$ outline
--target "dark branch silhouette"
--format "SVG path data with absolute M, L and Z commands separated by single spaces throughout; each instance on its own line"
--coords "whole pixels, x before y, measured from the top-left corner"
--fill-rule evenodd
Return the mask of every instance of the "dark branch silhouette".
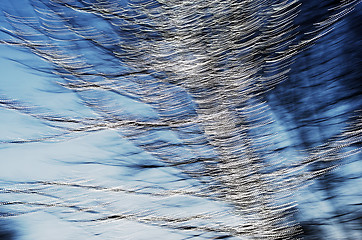
M 40 107 L 32 106 L 6 96 L 0 98 L 1 108 L 14 110 L 41 121 L 52 128 L 55 133 L 31 138 L 2 140 L 1 144 L 21 144 L 39 142 L 62 141 L 82 135 L 112 129 L 118 131 L 121 137 L 133 143 L 140 151 L 119 156 L 112 161 L 90 161 L 79 164 L 108 164 L 140 171 L 147 169 L 177 169 L 180 181 L 191 179 L 197 182 L 186 188 L 169 189 L 150 184 L 138 189 L 112 188 L 95 184 L 90 177 L 79 184 L 75 178 L 65 182 L 38 181 L 21 183 L 21 189 L 4 182 L 1 194 L 37 195 L 39 201 L 25 200 L 2 202 L 3 207 L 21 206 L 18 211 L 14 210 L 9 214 L 24 214 L 45 209 L 59 209 L 62 218 L 77 223 L 98 223 L 126 220 L 188 232 L 191 236 L 220 239 L 238 237 L 249 239 L 293 239 L 304 234 L 319 234 L 320 229 L 299 219 L 296 209 L 295 194 L 315 180 L 331 200 L 336 190 L 328 185 L 335 169 L 360 152 L 361 141 L 360 92 L 355 79 L 351 83 L 353 90 L 345 84 L 351 79 L 359 76 L 359 72 L 343 73 L 350 66 L 356 64 L 356 60 L 342 69 L 326 83 L 349 91 L 337 96 L 332 87 L 328 88 L 336 97 L 332 100 L 316 102 L 305 97 L 307 90 L 316 95 L 323 87 L 322 77 L 332 71 L 329 64 L 317 59 L 313 49 L 334 34 L 340 23 L 353 14 L 360 1 L 326 1 L 319 6 L 320 12 L 309 9 L 312 1 L 264 1 L 205 0 L 199 1 L 161 0 L 129 1 L 38 0 L 29 1 L 34 12 L 28 16 L 19 15 L 14 8 L 3 10 L 9 26 L 0 30 L 7 38 L 0 39 L 1 44 L 24 48 L 47 63 L 41 71 L 55 78 L 59 86 L 74 93 L 98 117 L 90 118 L 75 114 L 71 117 L 49 112 Z M 106 203 L 123 196 L 129 198 L 136 196 L 147 196 L 154 201 L 166 204 L 169 198 L 189 198 L 227 204 L 228 211 L 213 211 L 174 217 L 171 213 L 165 215 L 152 208 L 127 210 L 120 207 L 109 208 Z M 94 205 L 82 199 L 82 195 L 64 195 L 56 189 L 80 190 L 89 199 L 99 199 L 97 193 L 102 193 L 103 204 Z M 349 100 L 358 102 L 342 106 L 353 106 L 341 114 L 324 114 L 339 104 Z M 133 164 L 129 158 L 145 152 L 158 161 Z M 352 212 L 335 211 L 335 217 L 341 226 L 347 226 L 344 222 L 352 219 Z M 341 119 L 335 131 L 327 132 L 330 119 Z M 318 131 L 319 140 L 314 139 L 310 127 L 327 129 Z M 150 107 L 145 113 L 138 113 L 132 106 Z M 286 144 L 285 133 L 296 136 Z M 290 151 L 300 152 L 290 160 Z M 327 65 L 326 69 L 320 70 L 316 64 Z M 29 64 L 33 70 L 38 70 L 36 65 Z M 303 64 L 309 57 L 312 63 Z

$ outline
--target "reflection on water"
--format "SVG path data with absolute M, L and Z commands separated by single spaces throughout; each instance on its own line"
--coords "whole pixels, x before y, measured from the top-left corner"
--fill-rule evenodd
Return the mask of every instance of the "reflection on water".
M 1 20 L 5 27 L 0 34 L 1 43 L 13 47 L 4 49 L 3 54 L 12 59 L 2 59 L 5 80 L 0 82 L 2 91 L 0 96 L 1 136 L 0 186 L 1 206 L 0 239 L 107 239 L 294 239 L 299 236 L 308 239 L 357 239 L 361 237 L 360 220 L 360 193 L 356 187 L 361 183 L 360 149 L 361 145 L 361 100 L 359 31 L 360 7 L 357 1 L 276 1 L 270 5 L 268 1 L 129 1 L 54 1 L 30 1 L 31 5 L 18 6 L 19 2 L 0 5 L 6 12 Z M 20 46 L 31 54 L 21 54 L 15 46 Z

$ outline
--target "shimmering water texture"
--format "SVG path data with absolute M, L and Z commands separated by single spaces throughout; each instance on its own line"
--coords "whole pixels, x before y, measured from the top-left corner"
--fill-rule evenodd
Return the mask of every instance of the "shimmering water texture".
M 360 166 L 356 161 L 361 146 L 360 85 L 351 75 L 359 77 L 355 65 L 359 55 L 351 55 L 349 63 L 340 64 L 342 54 L 326 56 L 330 43 L 349 36 L 341 32 L 350 16 L 356 16 L 360 1 L 334 1 L 200 0 L 144 0 L 140 1 L 72 0 L 30 0 L 28 4 L 2 3 L 4 19 L 0 37 L 0 44 L 24 50 L 32 60 L 19 59 L 16 54 L 8 57 L 39 75 L 40 88 L 31 90 L 34 95 L 18 93 L 18 98 L 3 90 L 0 97 L 0 114 L 16 120 L 17 125 L 3 130 L 6 134 L 1 134 L 1 183 L 1 218 L 16 222 L 15 228 L 24 239 L 295 239 L 308 235 L 308 230 L 301 222 L 311 215 L 299 216 L 299 203 L 307 199 L 312 183 L 328 185 L 328 176 L 353 173 L 346 166 Z M 330 222 L 325 221 L 328 239 L 348 233 L 353 238 L 361 235 L 361 231 L 342 221 L 343 215 Z M 333 196 L 330 187 L 313 196 Z M 345 43 L 331 52 L 349 48 Z M 351 209 L 360 205 L 352 200 Z

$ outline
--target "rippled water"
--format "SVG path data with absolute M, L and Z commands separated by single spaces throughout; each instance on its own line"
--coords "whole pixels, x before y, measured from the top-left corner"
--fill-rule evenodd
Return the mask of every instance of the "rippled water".
M 360 54 L 350 54 L 357 27 L 347 24 L 358 17 L 359 1 L 313 3 L 296 1 L 173 1 L 59 1 L 30 1 L 31 5 L 4 4 L 4 28 L 0 37 L 0 42 L 11 47 L 2 51 L 16 63 L 2 60 L 7 68 L 0 99 L 0 114 L 3 118 L 0 177 L 1 195 L 1 225 L 0 238 L 11 239 L 12 230 L 18 239 L 294 239 L 299 236 L 326 236 L 330 239 L 340 239 L 348 234 L 353 238 L 361 236 L 355 211 L 360 204 L 357 198 L 359 190 L 348 186 L 360 182 L 358 157 L 361 139 L 360 96 L 359 71 L 355 70 Z M 32 54 L 15 53 L 15 47 L 22 47 Z M 22 65 L 39 75 L 35 76 L 21 69 Z M 342 39 L 351 45 L 341 44 Z M 345 205 L 345 211 L 338 210 Z

